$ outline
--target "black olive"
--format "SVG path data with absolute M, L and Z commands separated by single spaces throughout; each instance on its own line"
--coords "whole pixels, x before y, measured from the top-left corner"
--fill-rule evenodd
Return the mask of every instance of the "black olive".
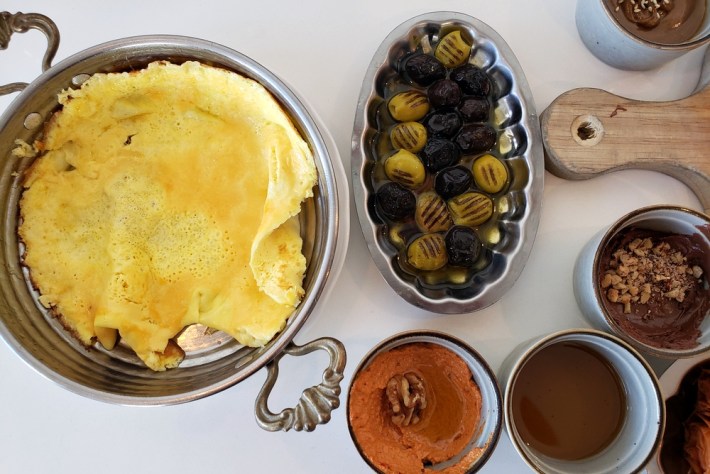
M 463 193 L 469 189 L 473 182 L 473 177 L 471 172 L 465 166 L 457 166 L 441 170 L 436 176 L 435 181 L 435 190 L 442 198 L 446 200 Z
M 454 143 L 449 140 L 438 138 L 431 138 L 427 143 L 420 153 L 420 155 L 425 165 L 430 172 L 436 172 L 453 164 L 459 159 L 460 155 L 459 149 Z
M 379 188 L 376 192 L 376 201 L 383 214 L 390 219 L 395 220 L 402 220 L 414 214 L 416 206 L 416 198 L 412 191 L 397 183 L 389 182 Z
M 495 131 L 491 126 L 482 124 L 474 124 L 465 124 L 455 138 L 456 143 L 464 154 L 476 153 L 490 150 L 495 144 L 497 136 Z
M 429 88 L 427 92 L 428 98 L 431 105 L 436 108 L 441 107 L 452 107 L 458 104 L 462 96 L 460 88 L 458 84 L 448 79 L 442 79 L 433 83 Z
M 464 122 L 484 122 L 489 119 L 490 111 L 490 105 L 487 99 L 471 97 L 464 97 L 460 102 L 458 106 L 458 110 Z
M 446 75 L 446 68 L 441 62 L 432 56 L 422 53 L 417 53 L 406 59 L 404 63 L 404 72 L 412 81 L 421 86 L 427 86 L 440 79 L 443 79 Z
M 428 115 L 423 122 L 428 132 L 429 136 L 451 138 L 458 132 L 461 127 L 462 123 L 461 119 L 457 112 L 451 110 L 449 111 L 435 112 Z
M 448 255 L 448 263 L 454 266 L 469 267 L 474 265 L 480 254 L 481 250 L 481 244 L 479 239 L 471 228 L 460 226 L 454 226 L 448 232 L 445 237 L 446 248 Z
M 491 82 L 486 72 L 480 68 L 471 64 L 467 64 L 452 70 L 450 78 L 459 85 L 461 89 L 465 94 L 477 97 L 487 97 L 491 90 Z

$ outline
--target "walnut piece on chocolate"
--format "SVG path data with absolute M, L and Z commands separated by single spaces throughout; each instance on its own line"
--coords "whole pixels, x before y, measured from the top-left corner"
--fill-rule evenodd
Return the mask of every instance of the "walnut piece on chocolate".
M 674 8 L 675 0 L 619 0 L 616 9 L 622 7 L 624 14 L 629 21 L 637 24 L 641 27 L 649 29 L 655 28 L 670 11 Z
M 651 237 L 637 238 L 613 253 L 609 265 L 609 269 L 603 275 L 600 283 L 609 302 L 624 304 L 624 313 L 631 313 L 632 304 L 646 304 L 652 296 L 673 299 L 682 303 L 688 292 L 696 285 L 703 274 L 702 268 L 696 265 L 689 265 L 685 256 L 666 242 L 654 243 Z
M 394 424 L 401 427 L 405 427 L 419 422 L 421 413 L 426 407 L 426 391 L 423 380 L 419 376 L 412 372 L 408 372 L 403 375 L 398 374 L 394 376 L 389 380 L 385 391 L 387 400 L 392 414 L 391 419 Z

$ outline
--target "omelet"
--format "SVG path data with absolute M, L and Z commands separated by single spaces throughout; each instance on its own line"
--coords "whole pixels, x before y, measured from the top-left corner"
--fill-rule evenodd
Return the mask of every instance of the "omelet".
M 157 61 L 138 71 L 93 75 L 77 89 L 68 89 L 58 95 L 62 108 L 47 123 L 43 138 L 34 145 L 40 155 L 26 173 L 20 205 L 19 235 L 25 246 L 23 259 L 44 306 L 51 309 L 81 342 L 89 346 L 97 340 L 110 350 L 120 338 L 150 368 L 157 371 L 177 366 L 185 354 L 173 341 L 186 326 L 198 323 L 228 333 L 244 345 L 261 346 L 276 336 L 304 295 L 302 283 L 306 268 L 298 218 L 302 202 L 312 196 L 318 178 L 312 152 L 283 109 L 262 85 L 236 73 L 190 61 L 179 65 Z

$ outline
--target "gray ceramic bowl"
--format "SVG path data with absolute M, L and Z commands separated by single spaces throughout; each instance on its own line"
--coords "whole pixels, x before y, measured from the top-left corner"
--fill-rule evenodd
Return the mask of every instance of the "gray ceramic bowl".
M 698 33 L 688 41 L 676 44 L 662 44 L 644 40 L 632 34 L 620 24 L 610 9 L 608 0 L 578 0 L 575 15 L 577 28 L 581 38 L 587 48 L 598 58 L 609 65 L 620 69 L 633 70 L 647 70 L 656 68 L 693 50 L 704 46 L 710 43 L 710 3 L 707 3 L 704 21 Z
M 160 405 L 186 402 L 210 395 L 234 385 L 269 363 L 269 377 L 257 404 L 258 422 L 266 429 L 311 429 L 330 418 L 330 411 L 338 406 L 339 383 L 346 363 L 343 345 L 333 339 L 318 340 L 299 348 L 291 342 L 318 302 L 333 268 L 339 236 L 339 193 L 347 193 L 336 180 L 333 162 L 340 164 L 337 152 L 327 134 L 295 93 L 267 69 L 242 54 L 220 45 L 199 39 L 173 36 L 146 36 L 122 39 L 93 47 L 68 58 L 44 72 L 15 99 L 0 120 L 0 153 L 3 163 L 0 173 L 0 205 L 2 209 L 0 261 L 4 270 L 0 275 L 0 335 L 21 358 L 43 375 L 72 391 L 98 400 L 129 405 Z M 285 328 L 270 342 L 262 348 L 245 348 L 223 333 L 206 331 L 200 326 L 190 326 L 179 336 L 178 343 L 187 353 L 180 368 L 159 373 L 148 370 L 128 347 L 120 345 L 110 352 L 95 346 L 87 349 L 71 337 L 39 303 L 20 261 L 21 248 L 16 234 L 22 175 L 33 160 L 12 156 L 16 138 L 31 143 L 42 128 L 41 124 L 57 107 L 57 92 L 74 84 L 87 74 L 140 68 L 155 60 L 185 61 L 193 60 L 238 72 L 263 84 L 282 105 L 313 150 L 318 173 L 318 185 L 313 198 L 304 203 L 300 217 L 305 254 L 308 264 L 304 283 L 305 297 L 289 318 Z M 279 415 L 271 414 L 266 407 L 266 398 L 274 382 L 278 359 L 285 353 L 298 355 L 316 349 L 327 350 L 331 356 L 329 374 L 320 386 L 312 388 L 326 410 L 301 401 L 304 409 L 295 414 L 289 409 Z
M 688 358 L 710 350 L 710 315 L 706 315 L 700 326 L 700 336 L 696 347 L 685 349 L 675 349 L 658 347 L 640 341 L 622 329 L 609 314 L 604 305 L 604 290 L 600 286 L 600 262 L 602 253 L 611 240 L 620 232 L 631 226 L 653 230 L 690 235 L 697 235 L 710 249 L 710 217 L 702 213 L 685 208 L 667 205 L 658 205 L 638 209 L 623 216 L 610 226 L 596 233 L 581 250 L 575 264 L 573 276 L 573 288 L 577 302 L 584 316 L 593 327 L 613 333 L 631 344 L 642 353 L 666 359 Z M 704 278 L 707 283 L 707 273 Z

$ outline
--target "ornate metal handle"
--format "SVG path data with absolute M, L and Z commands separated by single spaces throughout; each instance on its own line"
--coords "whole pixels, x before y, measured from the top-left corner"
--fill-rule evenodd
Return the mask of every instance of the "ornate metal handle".
M 42 70 L 45 71 L 51 67 L 51 63 L 57 51 L 60 37 L 58 29 L 53 21 L 44 15 L 33 13 L 24 14 L 20 12 L 14 14 L 4 11 L 0 13 L 0 50 L 4 50 L 8 47 L 11 35 L 15 32 L 22 33 L 26 32 L 30 29 L 36 29 L 41 31 L 47 38 L 47 47 L 42 64 Z M 16 82 L 9 84 L 0 86 L 0 95 L 4 95 L 22 90 L 29 84 L 21 82 Z
M 346 354 L 344 346 L 340 341 L 330 338 L 320 338 L 302 346 L 291 344 L 285 348 L 283 352 L 267 365 L 267 378 L 256 399 L 255 412 L 258 425 L 267 431 L 287 431 L 291 429 L 311 431 L 319 424 L 325 424 L 330 420 L 332 411 L 339 407 L 340 403 L 339 397 L 341 390 L 340 386 L 346 362 Z M 285 409 L 276 415 L 268 409 L 268 398 L 278 376 L 278 362 L 286 354 L 297 356 L 308 354 L 320 348 L 328 352 L 330 359 L 329 365 L 323 373 L 322 383 L 304 390 L 296 407 Z

